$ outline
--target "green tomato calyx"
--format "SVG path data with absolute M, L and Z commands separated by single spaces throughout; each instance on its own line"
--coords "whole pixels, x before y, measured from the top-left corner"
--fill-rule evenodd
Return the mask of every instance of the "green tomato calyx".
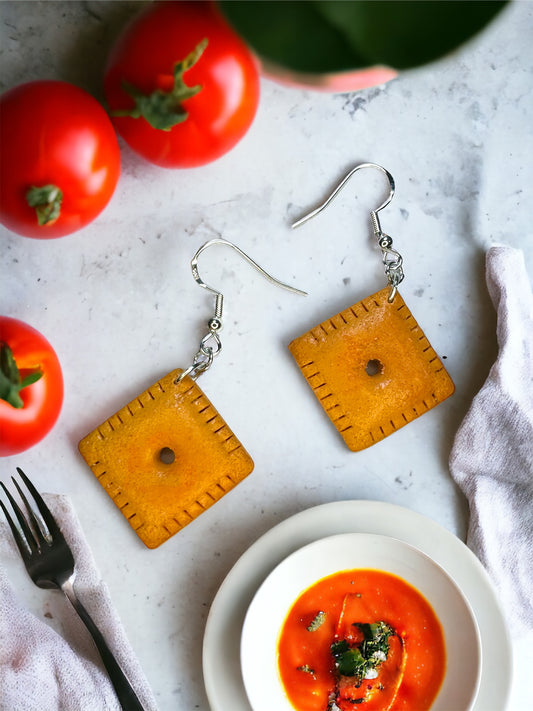
M 170 131 L 172 127 L 186 120 L 188 115 L 182 103 L 202 90 L 202 85 L 189 86 L 185 83 L 183 75 L 197 62 L 207 46 L 208 41 L 205 37 L 186 58 L 175 63 L 173 72 L 174 84 L 170 91 L 165 91 L 161 89 L 157 89 L 147 96 L 128 82 L 122 82 L 122 89 L 134 99 L 135 105 L 132 109 L 111 111 L 112 116 L 120 117 L 127 116 L 133 118 L 143 117 L 153 128 L 165 131 Z
M 51 184 L 40 187 L 31 187 L 26 194 L 26 199 L 29 206 L 34 208 L 37 216 L 38 224 L 42 226 L 53 223 L 59 218 L 63 194 L 62 192 L 56 185 Z
M 29 373 L 22 378 L 11 349 L 7 343 L 0 342 L 0 398 L 16 408 L 20 409 L 24 407 L 24 403 L 20 395 L 20 390 L 34 383 L 42 377 L 43 373 L 40 367 Z

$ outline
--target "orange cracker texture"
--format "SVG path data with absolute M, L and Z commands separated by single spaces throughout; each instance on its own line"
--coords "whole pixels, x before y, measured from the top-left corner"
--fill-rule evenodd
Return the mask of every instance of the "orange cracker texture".
M 188 376 L 177 382 L 182 370 L 175 370 L 161 379 L 99 426 L 79 442 L 79 450 L 96 477 L 142 541 L 151 549 L 159 546 L 205 511 L 250 474 L 254 467 L 253 460 L 196 383 Z M 170 463 L 164 463 L 159 453 L 168 447 L 176 458 Z
M 378 442 L 437 405 L 454 392 L 454 384 L 434 350 L 397 291 L 392 302 L 388 302 L 391 287 L 387 287 L 320 324 L 290 343 L 289 349 L 324 410 L 351 451 L 360 451 Z

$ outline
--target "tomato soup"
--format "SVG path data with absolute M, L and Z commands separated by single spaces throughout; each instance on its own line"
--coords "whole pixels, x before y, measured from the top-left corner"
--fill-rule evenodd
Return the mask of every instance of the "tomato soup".
M 297 711 L 326 711 L 331 708 L 346 711 L 360 708 L 366 711 L 425 711 L 429 709 L 441 686 L 445 671 L 446 655 L 442 628 L 430 604 L 415 588 L 397 576 L 379 570 L 361 569 L 336 573 L 319 581 L 306 590 L 296 601 L 284 621 L 278 641 L 278 671 L 288 698 Z

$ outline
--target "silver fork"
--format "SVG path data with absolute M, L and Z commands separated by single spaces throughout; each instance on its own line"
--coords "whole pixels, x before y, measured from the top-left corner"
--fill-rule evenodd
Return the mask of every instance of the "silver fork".
M 104 638 L 87 611 L 77 597 L 73 587 L 75 575 L 75 561 L 71 550 L 53 516 L 40 495 L 23 471 L 17 467 L 17 471 L 34 500 L 42 519 L 37 516 L 24 493 L 14 477 L 13 482 L 26 508 L 27 519 L 4 484 L 0 482 L 20 525 L 15 524 L 2 501 L 0 503 L 9 524 L 27 570 L 32 580 L 38 587 L 46 589 L 56 588 L 62 590 L 90 632 L 101 657 L 122 708 L 126 711 L 143 711 L 143 708 L 129 681 L 109 648 Z

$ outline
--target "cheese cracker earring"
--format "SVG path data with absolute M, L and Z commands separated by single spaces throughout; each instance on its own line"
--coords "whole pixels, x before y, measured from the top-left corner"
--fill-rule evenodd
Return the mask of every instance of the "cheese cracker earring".
M 205 511 L 251 473 L 254 465 L 250 456 L 195 381 L 210 366 L 222 347 L 219 333 L 222 326 L 223 295 L 203 282 L 198 273 L 198 256 L 211 245 L 225 245 L 233 249 L 272 283 L 295 293 L 306 294 L 273 278 L 237 246 L 223 239 L 213 239 L 206 243 L 196 252 L 191 263 L 193 277 L 199 285 L 216 295 L 214 315 L 208 322 L 208 333 L 203 337 L 190 367 L 172 371 L 100 425 L 79 443 L 79 450 L 98 480 L 140 538 L 148 548 L 156 548 Z
M 393 247 L 392 239 L 382 231 L 377 213 L 389 204 L 395 192 L 394 178 L 386 169 L 374 163 L 362 163 L 351 170 L 323 204 L 294 223 L 292 227 L 298 227 L 322 211 L 333 199 L 356 172 L 364 168 L 377 168 L 387 177 L 390 187 L 390 195 L 379 207 L 371 212 L 373 231 L 381 249 L 388 286 L 320 324 L 290 343 L 289 349 L 324 410 L 351 451 L 363 450 L 383 439 L 440 403 L 454 392 L 453 382 L 421 329 L 398 292 L 398 287 L 403 279 L 403 258 Z

